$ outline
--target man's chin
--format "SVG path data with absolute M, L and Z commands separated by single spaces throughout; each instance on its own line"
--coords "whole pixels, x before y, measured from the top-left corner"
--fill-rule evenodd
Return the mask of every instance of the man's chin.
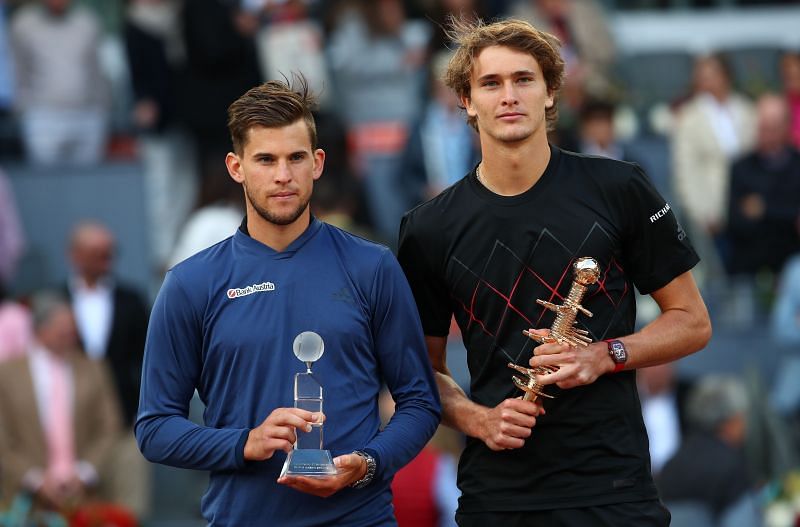
M 274 225 L 281 226 L 285 226 L 293 224 L 295 222 L 302 216 L 308 205 L 306 205 L 297 209 L 287 212 L 283 211 L 279 212 L 272 210 L 255 209 L 256 211 L 262 219 Z

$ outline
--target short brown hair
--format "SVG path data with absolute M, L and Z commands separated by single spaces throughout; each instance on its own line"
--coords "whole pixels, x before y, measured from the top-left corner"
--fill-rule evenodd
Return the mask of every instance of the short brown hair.
M 548 91 L 554 98 L 554 104 L 544 112 L 549 130 L 553 128 L 558 116 L 557 102 L 558 92 L 562 86 L 564 75 L 564 63 L 559 51 L 561 44 L 557 37 L 534 27 L 528 22 L 516 19 L 509 19 L 486 24 L 480 19 L 472 22 L 451 18 L 447 35 L 458 47 L 448 66 L 444 79 L 445 84 L 456 92 L 459 98 L 468 98 L 470 94 L 470 83 L 475 57 L 484 49 L 491 46 L 504 46 L 520 51 L 528 53 L 534 57 L 541 68 Z M 468 116 L 467 121 L 473 128 L 478 129 L 477 120 L 473 117 Z
M 228 126 L 234 151 L 240 156 L 248 139 L 249 130 L 254 127 L 277 128 L 290 125 L 302 118 L 308 127 L 312 149 L 317 149 L 317 137 L 315 121 L 312 112 L 316 105 L 316 98 L 310 91 L 307 80 L 302 74 L 294 74 L 291 81 L 285 77 L 284 81 L 269 81 L 251 89 L 231 104 L 228 109 Z

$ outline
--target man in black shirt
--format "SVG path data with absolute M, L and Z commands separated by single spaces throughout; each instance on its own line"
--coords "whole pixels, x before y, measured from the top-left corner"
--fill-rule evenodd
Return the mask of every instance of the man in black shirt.
M 444 422 L 464 432 L 469 439 L 459 465 L 459 486 L 462 492 L 457 519 L 460 525 L 606 525 L 667 526 L 669 519 L 650 476 L 647 440 L 635 383 L 635 368 L 668 362 L 702 348 L 711 336 L 708 314 L 689 270 L 699 261 L 671 209 L 636 165 L 563 151 L 548 144 L 547 129 L 556 121 L 556 100 L 564 69 L 556 38 L 523 22 L 511 20 L 485 25 L 455 25 L 453 35 L 459 45 L 445 79 L 460 97 L 470 122 L 480 134 L 482 161 L 471 174 L 403 217 L 398 255 L 414 292 L 442 399 Z M 571 263 L 586 255 L 598 260 L 600 280 L 589 288 L 581 304 L 595 316 L 578 315 L 578 324 L 595 342 L 585 347 L 536 343 L 522 334 L 523 329 L 545 334 L 554 314 L 536 303 L 537 298 L 561 304 L 572 282 Z M 471 378 L 469 398 L 455 383 L 446 368 L 446 337 L 453 314 L 463 335 Z M 522 365 L 558 367 L 555 372 L 537 379 L 555 399 L 535 402 L 522 400 L 510 379 L 509 361 Z M 662 311 L 659 317 L 636 334 L 634 286 L 655 299 Z

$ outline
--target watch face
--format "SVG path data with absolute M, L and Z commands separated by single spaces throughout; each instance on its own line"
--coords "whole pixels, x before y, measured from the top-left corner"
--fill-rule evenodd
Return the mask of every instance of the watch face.
M 627 355 L 626 350 L 622 342 L 618 341 L 613 341 L 609 343 L 609 349 L 611 353 L 614 362 L 619 363 L 625 362 L 627 359 Z

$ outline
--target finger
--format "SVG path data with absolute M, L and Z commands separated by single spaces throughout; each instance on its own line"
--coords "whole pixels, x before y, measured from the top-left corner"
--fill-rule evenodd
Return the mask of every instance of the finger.
M 533 352 L 534 356 L 550 355 L 562 353 L 570 349 L 570 344 L 562 344 L 555 342 L 552 343 L 548 343 L 542 344 L 534 348 Z
M 524 334 L 530 338 L 536 340 L 535 338 L 536 336 L 541 337 L 545 337 L 550 335 L 551 331 L 550 329 L 540 329 L 530 328 L 527 330 L 523 330 L 523 334 Z
M 499 428 L 500 436 L 510 438 L 524 439 L 531 436 L 531 429 L 535 424 L 535 418 L 532 418 L 533 422 L 530 427 L 528 426 L 522 426 L 507 422 L 500 424 Z
M 576 366 L 571 365 L 569 366 L 562 367 L 555 372 L 543 375 L 535 375 L 537 383 L 544 386 L 561 383 L 571 378 L 575 374 L 577 370 Z
M 297 436 L 294 428 L 290 426 L 266 426 L 260 431 L 262 435 L 258 436 L 264 440 L 277 439 L 282 439 L 294 444 Z M 306 426 L 310 428 L 310 424 Z M 310 431 L 309 429 L 305 429 L 306 431 Z
M 273 438 L 269 438 L 264 441 L 261 446 L 268 459 L 276 451 L 282 451 L 289 453 L 294 447 L 294 440 L 289 441 L 289 440 Z
M 283 408 L 273 411 L 263 424 L 275 426 L 291 426 L 303 430 L 310 431 L 310 427 L 312 423 L 322 422 L 325 418 L 319 413 L 313 413 L 309 411 L 296 408 Z
M 278 483 L 282 484 L 303 492 L 323 497 L 329 496 L 341 489 L 343 485 L 341 477 L 337 476 L 322 477 L 288 476 L 284 476 L 278 479 Z
M 335 466 L 340 470 L 340 474 L 343 471 L 348 471 L 360 468 L 364 462 L 363 458 L 361 456 L 354 454 L 347 454 L 340 456 L 336 457 L 333 461 Z
M 496 451 L 502 450 L 513 449 L 521 448 L 525 443 L 524 439 L 507 436 L 500 436 L 488 444 L 489 448 Z
M 536 416 L 540 412 L 541 406 L 541 402 L 527 401 L 522 398 L 517 398 L 513 399 L 507 399 L 498 407 L 502 410 L 511 410 L 518 413 L 530 416 Z
M 529 366 L 532 368 L 542 367 L 557 368 L 569 362 L 570 362 L 568 352 L 564 352 L 560 349 L 558 353 L 546 354 L 538 354 L 529 359 Z
M 499 410 L 500 425 L 497 425 L 501 427 L 505 424 L 521 427 L 529 428 L 534 426 L 536 413 L 539 410 L 532 403 L 528 409 L 532 413 L 522 413 L 510 408 L 503 408 Z

